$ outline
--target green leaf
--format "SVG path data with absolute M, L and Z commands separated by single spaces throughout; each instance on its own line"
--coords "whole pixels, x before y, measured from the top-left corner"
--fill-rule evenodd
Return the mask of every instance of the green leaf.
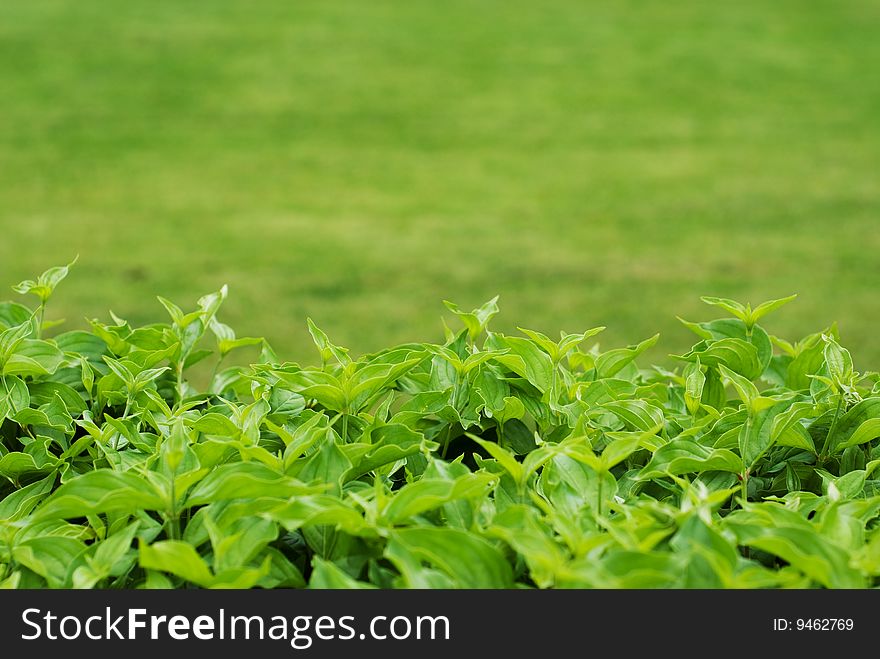
M 316 555 L 312 559 L 312 564 L 313 568 L 309 584 L 309 589 L 342 589 L 346 590 L 359 589 L 375 589 L 377 586 L 354 579 L 333 563 L 325 560 Z
M 150 510 L 164 510 L 167 504 L 166 500 L 149 481 L 131 472 L 119 472 L 108 469 L 99 469 L 79 476 L 62 485 L 35 512 L 33 518 L 40 521 L 50 519 L 79 517 L 104 513 L 119 513 L 134 514 L 143 509 Z
M 719 372 L 717 368 L 711 367 L 706 368 L 706 378 L 701 399 L 701 404 L 717 411 L 723 409 L 726 403 L 727 399 L 726 391 Z
M 8 301 L 0 302 L 0 329 L 8 329 L 8 328 L 21 325 L 29 320 L 33 316 L 33 311 L 24 305 Z
M 14 351 L 7 359 L 3 367 L 3 375 L 36 376 L 41 376 L 54 374 L 64 361 L 64 355 L 58 347 L 53 342 L 34 339 L 24 339 L 17 346 Z
M 52 459 L 45 461 L 38 461 L 31 453 L 15 452 L 11 452 L 0 457 L 0 475 L 9 479 L 16 483 L 20 482 L 23 478 L 35 475 L 44 475 L 53 471 L 57 465 L 57 460 Z
M 356 372 L 351 381 L 351 389 L 347 396 L 348 404 L 348 412 L 358 412 L 373 401 L 416 364 L 422 361 L 422 357 L 415 357 L 396 364 L 372 364 L 362 368 Z
M 329 428 L 323 441 L 315 452 L 305 460 L 304 464 L 295 472 L 300 480 L 307 483 L 333 485 L 340 489 L 348 471 L 353 467 L 352 461 L 334 440 L 335 433 Z
M 707 304 L 719 307 L 732 314 L 739 319 L 745 322 L 747 320 L 749 312 L 745 306 L 738 302 L 732 299 L 710 296 L 702 296 L 700 299 Z
M 758 389 L 750 380 L 731 370 L 723 365 L 719 364 L 718 368 L 721 374 L 734 388 L 748 410 L 753 411 L 755 402 L 760 396 Z
M 397 524 L 422 513 L 440 507 L 449 502 L 471 498 L 485 497 L 497 481 L 497 477 L 490 473 L 465 474 L 454 480 L 429 479 L 425 478 L 407 485 L 400 489 L 389 501 L 382 512 L 382 516 L 391 524 Z
M 10 376 L 0 377 L 0 423 L 5 418 L 16 414 L 28 408 L 31 400 L 30 393 L 27 386 L 21 378 Z
M 214 581 L 214 577 L 206 563 L 192 546 L 185 542 L 174 540 L 163 540 L 149 545 L 142 543 L 139 548 L 139 563 L 142 568 L 156 570 L 169 573 L 196 585 L 204 587 L 210 587 Z
M 689 440 L 676 439 L 660 447 L 653 455 L 650 461 L 639 474 L 639 478 L 643 480 L 665 475 L 679 475 L 689 473 L 700 473 L 708 471 L 722 471 L 734 473 L 739 473 L 743 466 L 742 460 L 734 453 L 726 449 L 711 449 Z
M 474 379 L 473 386 L 474 393 L 480 396 L 485 404 L 486 413 L 494 416 L 496 412 L 504 409 L 506 403 L 505 399 L 510 397 L 510 387 L 507 382 L 491 369 L 487 368 L 481 368 Z M 438 399 L 444 404 L 449 402 L 450 396 L 443 396 L 443 392 L 438 392 Z M 445 406 L 441 404 L 438 410 Z
M 14 491 L 6 496 L 0 503 L 0 524 L 4 520 L 8 522 L 12 522 L 25 518 L 52 490 L 56 478 L 52 475 L 37 481 Z
M 502 441 L 502 445 L 510 449 L 517 455 L 524 455 L 528 454 L 534 450 L 536 446 L 536 439 L 533 431 L 521 421 L 517 419 L 511 419 L 503 424 L 500 436 Z
M 819 412 L 816 405 L 810 401 L 798 401 L 789 404 L 787 407 L 774 416 L 771 430 L 772 440 L 775 442 L 781 440 L 788 430 L 797 425 L 801 420 L 818 416 Z
M 69 566 L 85 549 L 85 545 L 78 539 L 56 535 L 50 536 L 31 538 L 15 544 L 12 550 L 12 559 L 33 571 L 45 579 L 49 588 L 61 588 L 65 586 Z
M 215 412 L 211 412 L 203 415 L 193 420 L 188 419 L 184 419 L 184 423 L 188 426 L 201 433 L 207 435 L 237 439 L 241 437 L 241 431 L 229 417 L 223 415 Z
M 65 266 L 60 266 L 52 267 L 43 272 L 36 280 L 25 280 L 14 286 L 13 290 L 20 294 L 26 294 L 31 293 L 35 295 L 40 299 L 41 303 L 45 303 L 51 296 L 54 290 L 57 286 L 69 273 L 69 268 L 73 266 L 78 260 L 78 255 L 72 262 Z
M 660 334 L 656 334 L 638 344 L 624 348 L 610 350 L 600 355 L 596 360 L 596 367 L 597 378 L 608 378 L 612 377 L 618 373 L 626 366 L 632 362 L 641 354 L 656 344 L 659 338 Z
M 248 563 L 255 559 L 269 543 L 275 541 L 278 535 L 278 526 L 268 519 L 256 517 L 245 517 L 235 520 L 233 524 L 222 528 L 208 516 L 205 520 L 205 525 L 209 533 L 213 550 L 213 568 L 218 574 L 228 570 L 247 567 Z
M 597 406 L 609 401 L 632 397 L 636 390 L 636 386 L 630 382 L 625 380 L 608 378 L 601 380 L 576 384 L 577 397 L 586 404 L 592 406 Z
M 502 447 L 495 443 L 484 440 L 474 435 L 467 433 L 469 437 L 485 449 L 513 478 L 517 482 L 522 482 L 525 475 L 522 465 L 512 454 Z
M 161 446 L 160 455 L 166 467 L 170 473 L 176 474 L 178 468 L 183 461 L 190 443 L 190 439 L 184 426 L 182 418 L 178 418 L 172 426 L 169 436 L 165 438 Z
M 487 346 L 494 350 L 505 350 L 509 352 L 495 357 L 495 361 L 503 365 L 518 375 L 524 378 L 543 393 L 548 391 L 551 387 L 553 375 L 553 364 L 548 354 L 530 340 L 518 337 L 509 337 L 494 333 L 487 342 Z
M 502 424 L 512 419 L 521 419 L 525 414 L 526 410 L 521 400 L 513 396 L 505 396 L 501 406 L 493 410 L 487 410 L 487 414 L 496 420 L 497 424 Z
M 755 308 L 749 315 L 748 325 L 753 325 L 765 315 L 781 307 L 796 298 L 798 294 L 795 294 L 790 296 L 778 299 L 770 300 L 762 303 Z
M 126 560 L 136 533 L 140 526 L 140 522 L 136 521 L 93 546 L 94 550 L 91 556 L 85 559 L 85 563 L 72 570 L 72 588 L 93 588 L 102 580 L 112 575 L 119 576 L 130 567 L 130 563 L 134 560 L 133 552 L 130 560 Z
M 702 339 L 713 339 L 713 333 L 705 327 L 705 323 L 697 323 L 685 320 L 684 318 L 676 317 L 685 327 L 689 329 Z
M 35 322 L 33 316 L 23 323 L 0 332 L 0 362 L 5 363 L 15 352 L 25 339 L 35 333 Z
M 849 351 L 839 345 L 833 337 L 823 335 L 822 338 L 825 343 L 824 352 L 825 363 L 828 369 L 829 376 L 838 383 L 848 383 L 853 377 L 853 363 Z
M 470 312 L 464 312 L 455 304 L 449 301 L 444 300 L 444 305 L 462 321 L 467 329 L 469 336 L 472 341 L 476 339 L 486 328 L 492 317 L 497 314 L 499 310 L 497 304 L 499 297 L 497 295 L 480 307 Z
M 277 425 L 268 419 L 264 423 L 272 432 L 276 433 L 285 445 L 284 456 L 285 467 L 289 465 L 326 436 L 328 425 L 328 418 L 322 413 L 311 413 L 300 425 L 291 433 L 285 427 Z
M 258 462 L 239 462 L 216 467 L 202 480 L 193 487 L 186 498 L 186 506 L 193 506 L 233 499 L 256 498 L 265 497 L 279 499 L 286 499 L 315 492 L 316 488 L 307 485 L 301 481 L 277 472 Z
M 704 387 L 706 382 L 706 377 L 702 370 L 698 355 L 696 360 L 684 369 L 683 376 L 685 380 L 685 401 L 687 409 L 692 415 L 696 414 L 699 409 Z
M 828 588 L 865 588 L 865 582 L 859 573 L 851 567 L 848 553 L 840 547 L 834 545 L 813 530 L 786 526 L 762 526 L 755 524 L 741 523 L 735 518 L 728 521 L 726 526 L 735 533 L 740 544 L 775 555 L 792 565 L 819 584 Z
M 362 514 L 351 505 L 334 496 L 319 494 L 301 496 L 268 511 L 264 515 L 280 524 L 289 531 L 295 531 L 301 528 L 319 526 L 329 526 L 343 530 L 352 535 L 375 535 L 370 524 L 367 523 Z
M 325 333 L 308 317 L 307 322 L 309 331 L 314 343 L 318 349 L 322 360 L 322 365 L 326 365 L 332 358 L 336 360 L 338 364 L 345 366 L 351 362 L 348 349 L 333 344 Z
M 64 383 L 47 381 L 36 383 L 32 382 L 28 387 L 30 395 L 30 404 L 36 407 L 54 404 L 56 396 L 61 400 L 66 411 L 75 416 L 79 416 L 87 409 L 83 397 L 72 387 Z
M 344 475 L 344 481 L 348 482 L 378 468 L 416 454 L 428 448 L 430 444 L 426 441 L 424 435 L 401 424 L 393 423 L 372 428 L 369 436 L 371 443 L 352 463 Z
M 607 433 L 608 440 L 610 440 L 602 451 L 601 458 L 602 468 L 607 471 L 611 469 L 624 460 L 632 455 L 636 451 L 643 447 L 646 440 L 659 428 L 655 426 L 645 432 L 637 433 Z
M 838 444 L 834 448 L 834 452 L 841 452 L 849 447 L 864 444 L 880 437 L 880 418 L 872 418 L 864 421 L 858 427 L 846 440 Z
M 554 361 L 558 361 L 566 357 L 570 351 L 577 347 L 584 341 L 595 336 L 604 331 L 607 327 L 599 326 L 578 334 L 568 334 L 562 333 L 561 338 L 558 344 L 558 352 Z
M 621 400 L 605 403 L 602 407 L 618 416 L 622 421 L 636 430 L 647 431 L 663 428 L 664 420 L 663 410 L 649 402 L 641 400 Z
M 489 532 L 493 536 L 502 539 L 519 554 L 524 557 L 529 567 L 530 576 L 540 588 L 549 588 L 555 585 L 557 573 L 562 570 L 567 558 L 566 553 L 555 539 L 551 530 L 540 522 L 534 509 L 521 505 L 513 505 L 494 517 Z
M 783 434 L 774 434 L 773 430 L 776 417 L 787 410 L 791 404 L 787 401 L 781 401 L 767 408 L 758 411 L 748 417 L 739 434 L 738 442 L 743 463 L 751 469 L 758 461 L 773 445 Z M 799 446 L 804 447 L 803 441 Z
M 327 409 L 341 413 L 346 407 L 347 402 L 345 392 L 341 383 L 335 376 L 321 371 L 311 370 L 305 371 L 301 370 L 291 373 L 280 371 L 276 373 L 289 385 L 292 390 L 307 399 L 314 399 Z
M 424 587 L 418 567 L 422 561 L 426 561 L 449 577 L 456 588 L 510 588 L 513 583 L 513 575 L 510 567 L 503 555 L 496 547 L 474 534 L 454 528 L 414 527 L 393 531 L 384 554 L 401 572 L 408 587 L 413 588 Z
M 586 340 L 600 333 L 606 329 L 605 327 L 599 327 L 593 328 L 581 334 L 568 334 L 562 333 L 559 343 L 553 341 L 545 335 L 539 332 L 519 327 L 518 329 L 525 334 L 537 345 L 550 355 L 552 361 L 555 364 L 565 358 L 569 352 Z
M 702 364 L 715 367 L 724 366 L 749 380 L 758 378 L 762 374 L 765 365 L 760 360 L 757 348 L 751 343 L 739 338 L 725 338 L 711 341 L 701 349 L 692 351 L 680 358 L 690 361 L 699 357 Z
M 792 389 L 808 389 L 811 385 L 811 376 L 818 374 L 825 365 L 824 346 L 820 335 L 813 335 L 798 344 L 797 352 L 787 365 L 785 385 Z
M 834 453 L 839 446 L 845 448 L 855 445 L 852 438 L 862 426 L 873 419 L 880 418 L 880 397 L 875 396 L 863 399 L 854 405 L 845 413 L 840 416 L 835 432 L 829 445 L 829 450 Z M 858 443 L 862 443 L 862 439 L 872 432 L 873 424 L 868 424 L 862 434 L 857 437 Z

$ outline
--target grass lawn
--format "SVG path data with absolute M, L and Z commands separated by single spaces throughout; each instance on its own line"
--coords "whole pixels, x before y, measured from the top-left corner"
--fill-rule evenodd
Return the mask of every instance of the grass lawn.
M 108 308 L 136 323 L 164 317 L 156 293 L 190 308 L 198 296 L 228 282 L 231 294 L 222 318 L 242 334 L 263 334 L 290 360 L 313 360 L 305 323 L 308 314 L 338 342 L 364 352 L 398 340 L 441 338 L 444 297 L 469 308 L 500 293 L 499 329 L 520 325 L 555 333 L 608 325 L 602 345 L 634 342 L 661 330 L 664 336 L 654 359 L 689 345 L 693 338 L 673 317 L 710 318 L 698 295 L 722 295 L 755 302 L 796 292 L 801 298 L 768 321 L 770 331 L 792 338 L 838 321 L 860 369 L 880 368 L 878 285 L 880 278 L 880 6 L 875 0 L 738 0 L 734 2 L 618 0 L 305 0 L 161 0 L 125 4 L 104 0 L 2 0 L 0 18 L 0 279 L 4 286 L 81 255 L 48 313 L 81 327 L 84 315 L 106 318 Z

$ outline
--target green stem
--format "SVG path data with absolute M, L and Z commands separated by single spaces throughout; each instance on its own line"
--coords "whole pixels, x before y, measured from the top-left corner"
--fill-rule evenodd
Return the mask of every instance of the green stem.
M 442 445 L 441 454 L 441 458 L 445 460 L 447 453 L 450 441 L 451 433 L 451 424 L 447 424 L 446 431 L 446 436 L 444 441 Z
M 176 386 L 177 402 L 181 403 L 183 399 L 183 359 L 181 358 L 176 367 Z
M 602 516 L 602 512 L 603 485 L 604 474 L 603 472 L 598 472 L 599 478 L 597 488 L 597 518 Z
M 740 475 L 740 482 L 742 505 L 746 503 L 748 499 L 748 482 L 751 467 L 757 463 L 757 458 L 755 458 L 750 466 L 745 463 L 746 447 L 747 439 L 751 436 L 753 420 L 753 412 L 750 410 L 744 426 L 740 434 L 739 444 L 740 454 L 743 469 Z
M 36 329 L 36 338 L 39 339 L 41 338 L 42 326 L 43 326 L 45 310 L 45 301 L 41 301 L 38 311 L 38 321 Z
M 453 408 L 457 411 L 457 401 L 459 385 L 459 379 L 460 379 L 457 373 L 455 380 L 453 384 L 453 390 L 450 403 Z
M 342 423 L 342 437 L 343 443 L 347 443 L 348 431 L 348 418 L 349 416 L 348 411 L 348 406 L 343 410 Z
M 550 411 L 555 423 L 561 423 L 560 416 L 556 409 L 560 402 L 558 377 L 559 363 L 558 361 L 553 361 L 552 376 L 550 395 Z
M 209 391 L 213 389 L 213 384 L 219 370 L 220 366 L 224 360 L 226 355 L 224 354 L 220 356 L 220 357 L 214 365 L 208 385 Z
M 830 427 L 823 444 L 819 457 L 819 462 L 824 463 L 828 458 L 828 451 L 832 448 L 830 444 L 836 430 L 843 402 L 843 396 L 838 393 L 838 401 L 835 413 Z
M 457 412 L 457 402 L 460 378 L 460 373 L 456 370 L 456 376 L 453 385 L 453 390 L 450 402 L 450 404 Z M 445 460 L 447 453 L 451 436 L 451 424 L 448 424 L 446 430 L 446 437 L 441 450 L 441 458 Z
M 172 472 L 170 490 L 170 496 L 171 500 L 168 520 L 168 531 L 170 539 L 175 540 L 179 539 L 180 533 L 178 516 L 177 515 L 175 478 L 175 474 Z
M 740 507 L 744 509 L 748 499 L 748 483 L 750 474 L 749 469 L 744 467 L 743 473 L 741 475 L 741 481 L 740 486 L 741 498 Z M 743 554 L 746 559 L 750 559 L 750 548 L 747 546 L 743 546 Z M 733 508 L 733 504 L 731 501 L 731 509 Z

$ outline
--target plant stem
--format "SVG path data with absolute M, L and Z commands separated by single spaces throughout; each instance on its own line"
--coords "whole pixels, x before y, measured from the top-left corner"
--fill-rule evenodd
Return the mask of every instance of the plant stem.
M 441 454 L 441 458 L 445 459 L 447 454 L 448 448 L 450 442 L 451 432 L 451 424 L 447 424 L 446 431 L 446 436 L 444 441 L 442 445 Z
M 36 329 L 36 338 L 39 339 L 41 338 L 42 326 L 43 326 L 45 310 L 45 301 L 41 301 L 38 311 L 38 321 Z
M 183 396 L 183 359 L 181 358 L 176 367 L 176 388 L 177 400 L 178 404 L 182 402 Z
M 838 401 L 835 413 L 822 447 L 819 457 L 819 462 L 824 463 L 828 458 L 828 452 L 831 448 L 830 444 L 836 430 L 843 402 L 843 395 L 838 393 Z
M 176 497 L 175 476 L 172 472 L 170 490 L 170 497 L 171 501 L 170 506 L 168 523 L 169 527 L 168 531 L 170 539 L 177 540 L 180 534 L 179 523 L 176 508 Z
M 459 375 L 460 374 L 456 373 L 456 377 L 453 384 L 453 389 L 450 404 L 457 412 L 457 399 L 459 384 Z
M 226 355 L 223 353 L 214 365 L 208 385 L 209 391 L 212 391 L 215 378 L 216 378 L 220 366 L 224 360 Z

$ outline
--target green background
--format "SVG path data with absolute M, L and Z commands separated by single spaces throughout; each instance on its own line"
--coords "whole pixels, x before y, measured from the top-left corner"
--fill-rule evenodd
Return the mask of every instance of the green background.
M 243 335 L 265 335 L 286 359 L 313 360 L 304 318 L 309 315 L 338 342 L 364 352 L 398 341 L 440 339 L 444 298 L 469 309 L 500 293 L 499 330 L 525 326 L 551 333 L 605 324 L 604 348 L 664 333 L 655 360 L 693 342 L 674 315 L 696 320 L 716 316 L 697 299 L 704 293 L 756 302 L 797 292 L 800 299 L 768 319 L 769 331 L 792 339 L 837 321 L 860 369 L 880 366 L 876 288 L 880 275 L 880 77 L 880 4 L 872 0 L 598 1 L 259 0 L 116 2 L 93 0 L 2 0 L 0 19 L 0 281 L 11 284 L 80 255 L 80 261 L 50 304 L 49 315 L 81 328 L 84 316 L 108 319 L 108 308 L 138 324 L 165 319 L 157 293 L 191 309 L 197 297 L 228 282 L 231 295 L 220 317 Z

